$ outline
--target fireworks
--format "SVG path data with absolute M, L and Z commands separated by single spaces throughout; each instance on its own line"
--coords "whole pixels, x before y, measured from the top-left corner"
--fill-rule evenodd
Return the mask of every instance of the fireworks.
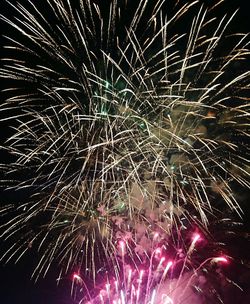
M 214 16 L 214 7 L 209 9 L 195 1 L 179 3 L 172 7 L 165 0 L 153 1 L 108 1 L 108 6 L 101 1 L 78 0 L 75 4 L 65 0 L 47 0 L 43 8 L 28 1 L 10 5 L 18 17 L 14 20 L 1 16 L 3 20 L 12 28 L 13 36 L 8 37 L 8 58 L 4 58 L 4 66 L 1 70 L 1 77 L 7 79 L 9 84 L 5 91 L 6 100 L 1 106 L 1 112 L 7 116 L 1 120 L 13 125 L 13 131 L 3 147 L 11 156 L 11 161 L 1 165 L 9 188 L 26 194 L 29 198 L 16 204 L 6 206 L 2 212 L 9 214 L 14 210 L 14 216 L 3 225 L 2 239 L 16 239 L 2 258 L 8 259 L 21 256 L 33 246 L 41 252 L 41 259 L 33 275 L 37 277 L 46 273 L 54 260 L 60 263 L 64 272 L 76 267 L 82 269 L 96 281 L 99 265 L 112 265 L 119 268 L 124 249 L 135 266 L 144 254 L 150 256 L 154 247 L 154 235 L 159 235 L 165 242 L 176 244 L 173 236 L 193 228 L 194 224 L 206 231 L 210 218 L 227 208 L 240 215 L 241 209 L 232 190 L 234 184 L 243 188 L 249 187 L 248 149 L 246 145 L 249 134 L 249 107 L 246 96 L 250 72 L 235 66 L 249 55 L 249 40 L 246 34 L 227 35 L 228 27 L 233 16 L 225 16 L 217 20 Z M 187 255 L 194 250 L 196 240 L 189 247 Z M 179 29 L 185 21 L 185 32 Z M 226 50 L 227 38 L 230 42 L 230 48 Z
M 121 253 L 119 267 L 113 271 L 102 269 L 100 271 L 101 282 L 93 289 L 89 291 L 84 279 L 78 274 L 74 274 L 72 287 L 79 290 L 78 295 L 83 295 L 83 298 L 79 300 L 79 303 L 92 304 L 96 303 L 129 304 L 141 303 L 162 304 L 183 303 L 181 304 L 198 303 L 203 303 L 204 300 L 213 299 L 214 304 L 220 298 L 220 294 L 216 292 L 216 279 L 210 280 L 209 275 L 214 271 L 221 281 L 227 281 L 220 269 L 221 265 L 226 265 L 229 259 L 224 256 L 208 257 L 204 259 L 205 248 L 202 237 L 197 232 L 185 245 L 181 239 L 180 240 L 177 248 L 171 248 L 169 240 L 160 240 L 160 235 L 154 238 L 151 250 L 144 255 L 140 255 L 137 261 L 132 263 L 129 255 L 127 254 L 131 248 L 129 248 L 129 243 L 121 241 L 118 245 L 117 251 Z M 193 255 L 200 256 L 197 258 L 193 259 Z M 189 247 L 182 246 L 187 245 L 189 241 Z

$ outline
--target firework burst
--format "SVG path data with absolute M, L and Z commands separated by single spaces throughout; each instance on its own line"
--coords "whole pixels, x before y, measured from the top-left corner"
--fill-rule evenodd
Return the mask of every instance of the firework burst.
M 129 252 L 131 247 L 128 241 L 120 241 L 117 246 L 117 256 L 119 260 L 119 269 L 115 268 L 111 271 L 102 267 L 99 272 L 100 282 L 95 284 L 95 288 L 88 289 L 89 284 L 89 280 L 85 283 L 86 277 L 81 277 L 80 273 L 74 273 L 73 280 L 72 290 L 78 290 L 77 295 L 83 295 L 83 297 L 76 302 L 92 304 L 94 303 L 133 304 L 139 303 L 164 304 L 176 304 L 203 303 L 204 300 L 212 299 L 215 304 L 222 296 L 216 291 L 215 287 L 220 280 L 225 283 L 226 279 L 221 270 L 221 266 L 226 265 L 229 261 L 227 257 L 223 256 L 207 257 L 212 252 L 207 250 L 204 240 L 199 233 L 196 232 L 184 242 L 184 234 L 178 238 L 178 244 L 175 248 L 169 239 L 164 239 L 161 234 L 155 232 L 147 251 L 140 253 L 134 249 L 136 262 L 131 260 Z M 217 280 L 209 278 L 214 271 L 219 277 Z
M 34 273 L 37 277 L 46 272 L 54 259 L 58 260 L 66 272 L 72 265 L 84 265 L 95 279 L 99 263 L 120 264 L 117 260 L 117 242 L 122 239 L 135 243 L 132 250 L 147 252 L 151 235 L 157 231 L 168 238 L 180 229 L 184 229 L 192 223 L 206 228 L 215 210 L 222 210 L 226 206 L 240 215 L 241 210 L 232 190 L 232 184 L 249 187 L 248 148 L 245 144 L 248 136 L 249 106 L 245 97 L 249 84 L 249 71 L 237 71 L 236 65 L 248 56 L 249 37 L 243 34 L 227 35 L 227 29 L 233 16 L 225 16 L 217 20 L 214 16 L 214 8 L 208 9 L 195 1 L 175 5 L 170 14 L 164 0 L 152 1 L 109 1 L 107 7 L 100 1 L 80 0 L 74 4 L 65 0 L 47 0 L 44 8 L 27 1 L 9 4 L 16 16 L 15 20 L 1 17 L 13 30 L 14 35 L 8 38 L 8 58 L 4 58 L 4 66 L 1 70 L 1 77 L 7 79 L 6 100 L 1 106 L 1 111 L 6 117 L 1 120 L 13 123 L 13 134 L 2 147 L 11 155 L 11 162 L 2 164 L 9 188 L 28 193 L 29 199 L 4 208 L 3 213 L 14 210 L 14 217 L 3 225 L 2 238 L 17 240 L 3 256 L 7 259 L 19 257 L 33 246 L 41 250 L 41 259 Z M 186 20 L 188 30 L 184 33 L 175 31 Z M 229 38 L 231 47 L 227 50 L 222 49 Z M 133 259 L 134 251 L 129 255 Z

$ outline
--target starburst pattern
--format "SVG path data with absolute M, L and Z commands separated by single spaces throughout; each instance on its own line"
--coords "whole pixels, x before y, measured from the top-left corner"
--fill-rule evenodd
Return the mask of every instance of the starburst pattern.
M 241 210 L 232 190 L 233 182 L 245 188 L 249 186 L 248 148 L 245 144 L 249 135 L 249 106 L 246 95 L 249 84 L 249 71 L 236 70 L 235 65 L 249 55 L 249 42 L 247 34 L 238 34 L 228 37 L 230 44 L 229 50 L 222 49 L 227 37 L 226 32 L 233 16 L 225 16 L 218 20 L 214 19 L 214 8 L 208 9 L 195 1 L 177 4 L 168 16 L 165 0 L 153 1 L 109 1 L 108 9 L 101 1 L 82 0 L 75 4 L 61 0 L 46 0 L 46 9 L 32 3 L 11 5 L 18 17 L 14 21 L 5 17 L 0 17 L 23 38 L 6 37 L 9 42 L 7 47 L 10 54 L 1 70 L 1 77 L 9 80 L 12 85 L 6 90 L 7 98 L 1 106 L 2 113 L 8 113 L 6 121 L 15 122 L 13 134 L 2 147 L 12 156 L 13 162 L 1 165 L 11 190 L 27 189 L 32 199 L 5 207 L 3 213 L 14 209 L 15 216 L 4 224 L 3 238 L 20 238 L 3 256 L 8 259 L 18 257 L 35 245 L 41 252 L 41 259 L 35 271 L 36 276 L 47 272 L 53 260 L 57 259 L 65 271 L 77 264 L 89 269 L 95 280 L 98 263 L 117 263 L 117 243 L 120 239 L 132 241 L 135 252 L 147 252 L 152 233 L 159 232 L 166 238 L 195 222 L 199 226 L 207 227 L 210 216 L 224 205 L 240 215 Z M 187 32 L 174 32 L 182 20 L 187 20 L 190 15 L 195 16 L 188 20 Z
M 213 271 L 218 275 L 220 281 L 227 281 L 221 270 L 221 266 L 227 265 L 229 261 L 227 257 L 223 256 L 207 257 L 204 256 L 205 250 L 210 253 L 204 245 L 204 239 L 197 232 L 192 235 L 191 239 L 183 241 L 180 235 L 175 249 L 169 239 L 162 239 L 162 235 L 155 233 L 153 237 L 151 245 L 146 252 L 144 249 L 144 255 L 136 252 L 135 260 L 131 261 L 129 252 L 131 249 L 128 241 L 120 241 L 117 245 L 117 256 L 119 260 L 119 268 L 115 268 L 114 271 L 109 271 L 103 267 L 99 270 L 100 283 L 95 284 L 95 288 L 88 290 L 89 282 L 85 283 L 86 278 L 82 277 L 80 273 L 74 273 L 73 280 L 72 290 L 78 290 L 77 295 L 83 295 L 83 298 L 76 302 L 88 304 L 98 303 L 129 304 L 136 303 L 167 304 L 180 303 L 184 304 L 195 303 L 201 303 L 205 300 L 212 299 L 215 304 L 221 297 L 220 293 L 216 291 L 215 287 L 218 283 L 215 279 L 211 280 L 209 277 Z M 199 258 L 193 257 L 199 254 Z

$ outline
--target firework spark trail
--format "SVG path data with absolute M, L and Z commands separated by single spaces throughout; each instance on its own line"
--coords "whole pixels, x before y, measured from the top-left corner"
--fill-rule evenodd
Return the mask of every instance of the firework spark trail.
M 166 245 L 160 246 L 156 241 L 155 247 L 151 248 L 151 252 L 147 259 L 142 262 L 135 265 L 126 264 L 122 271 L 123 275 L 120 274 L 116 277 L 112 277 L 110 270 L 103 274 L 102 277 L 108 277 L 105 284 L 105 279 L 101 281 L 100 285 L 96 287 L 96 292 L 89 291 L 82 277 L 74 273 L 72 286 L 81 290 L 80 294 L 85 295 L 80 301 L 81 304 L 106 303 L 125 303 L 130 304 L 143 303 L 160 304 L 173 303 L 177 304 L 201 303 L 204 296 L 203 291 L 199 294 L 199 290 L 202 290 L 204 284 L 208 284 L 207 274 L 213 271 L 218 271 L 221 266 L 225 265 L 230 261 L 225 256 L 209 257 L 202 261 L 196 265 L 192 264 L 191 255 L 197 251 L 197 254 L 202 254 L 198 243 L 203 241 L 200 235 L 196 233 L 193 235 L 193 239 L 187 249 L 181 248 L 176 251 L 175 256 L 171 258 L 171 251 Z M 124 246 L 129 246 L 123 242 L 118 244 L 121 250 L 122 258 L 122 264 L 124 264 L 124 258 L 128 257 Z M 198 294 L 193 293 L 192 289 L 196 289 Z M 181 264 L 181 270 L 178 270 L 178 265 Z M 183 268 L 187 268 L 184 275 Z M 182 250 L 182 255 L 180 255 L 180 249 Z
M 10 57 L 4 59 L 5 64 L 1 72 L 1 77 L 13 81 L 13 87 L 8 87 L 5 93 L 9 96 L 1 106 L 1 112 L 11 114 L 1 121 L 16 121 L 13 136 L 8 139 L 3 148 L 13 155 L 15 161 L 1 166 L 9 179 L 9 189 L 29 189 L 33 198 L 17 207 L 21 213 L 4 225 L 2 237 L 7 239 L 20 234 L 25 235 L 5 255 L 8 259 L 21 254 L 37 243 L 42 257 L 33 275 L 45 274 L 54 259 L 58 259 L 66 271 L 76 264 L 88 265 L 94 278 L 96 274 L 96 258 L 102 262 L 109 259 L 116 265 L 116 239 L 129 236 L 137 247 L 143 238 L 152 233 L 155 227 L 168 235 L 183 225 L 183 218 L 207 227 L 210 216 L 218 206 L 212 198 L 219 195 L 230 208 L 240 215 L 241 211 L 232 191 L 232 183 L 236 182 L 243 187 L 249 187 L 248 147 L 243 147 L 249 134 L 249 105 L 244 95 L 249 86 L 249 71 L 231 74 L 234 64 L 248 56 L 249 39 L 247 35 L 236 33 L 229 51 L 219 58 L 215 57 L 220 50 L 233 15 L 217 20 L 208 14 L 214 11 L 199 6 L 197 0 L 176 7 L 171 17 L 165 17 L 164 0 L 156 1 L 154 6 L 143 0 L 135 2 L 131 9 L 127 1 L 111 1 L 109 10 L 103 8 L 101 2 L 81 1 L 74 6 L 67 0 L 47 0 L 48 15 L 43 14 L 43 9 L 29 1 L 14 5 L 10 4 L 18 16 L 15 20 L 1 16 L 24 40 L 8 37 Z M 172 29 L 194 9 L 196 13 L 187 33 L 172 33 Z M 38 233 L 35 222 L 42 224 Z

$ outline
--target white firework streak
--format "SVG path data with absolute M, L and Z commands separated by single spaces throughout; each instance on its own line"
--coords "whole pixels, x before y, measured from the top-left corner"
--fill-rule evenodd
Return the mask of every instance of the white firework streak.
M 39 232 L 31 230 L 5 253 L 3 258 L 21 257 L 37 240 L 43 254 L 34 274 L 46 273 L 52 261 L 56 259 L 63 263 L 66 271 L 80 260 L 91 268 L 94 276 L 96 272 L 95 260 L 110 259 L 116 264 L 115 245 L 117 233 L 127 231 L 136 234 L 136 225 L 143 223 L 149 225 L 148 234 L 156 228 L 167 235 L 185 219 L 190 222 L 194 221 L 204 227 L 208 225 L 210 216 L 218 206 L 213 206 L 213 198 L 220 196 L 229 207 L 240 215 L 241 210 L 232 190 L 232 183 L 236 182 L 243 187 L 249 187 L 248 147 L 244 146 L 249 135 L 249 107 L 245 93 L 249 86 L 249 71 L 235 72 L 235 64 L 249 56 L 249 40 L 247 35 L 238 33 L 234 35 L 229 51 L 218 58 L 218 52 L 222 52 L 228 26 L 234 15 L 216 20 L 213 16 L 213 9 L 207 9 L 195 0 L 175 7 L 170 18 L 165 13 L 166 1 L 138 1 L 131 7 L 128 1 L 110 1 L 109 8 L 104 9 L 99 1 L 81 0 L 74 7 L 69 0 L 46 0 L 48 12 L 45 16 L 43 10 L 28 0 L 26 7 L 19 3 L 12 5 L 18 17 L 14 20 L 1 16 L 2 20 L 9 24 L 22 38 L 5 37 L 10 41 L 6 48 L 14 55 L 4 59 L 5 65 L 1 72 L 1 77 L 12 81 L 16 85 L 5 90 L 9 96 L 1 106 L 2 113 L 11 113 L 1 121 L 16 121 L 13 134 L 2 147 L 12 154 L 15 160 L 10 164 L 1 164 L 9 179 L 9 189 L 30 189 L 33 198 L 15 207 L 21 212 L 5 224 L 2 237 L 9 238 L 33 227 L 34 220 L 42 223 Z M 192 11 L 196 12 L 186 33 L 172 33 L 179 23 Z M 19 181 L 13 178 L 17 173 L 21 176 Z M 8 212 L 13 206 L 7 206 L 3 212 Z

